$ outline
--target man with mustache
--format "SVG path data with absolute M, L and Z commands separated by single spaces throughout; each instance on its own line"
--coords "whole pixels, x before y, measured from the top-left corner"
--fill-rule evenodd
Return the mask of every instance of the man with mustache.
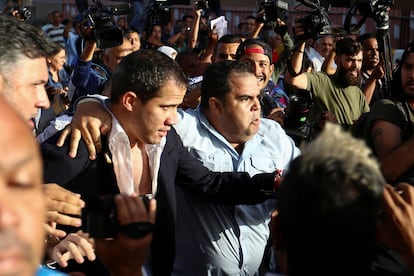
M 362 59 L 362 45 L 351 38 L 345 38 L 336 42 L 336 51 L 335 62 L 337 66 L 335 74 L 331 76 L 324 72 L 308 73 L 299 73 L 302 65 L 302 61 L 305 48 L 305 41 L 300 41 L 294 50 L 287 66 L 286 77 L 286 82 L 296 88 L 309 90 L 312 94 L 314 103 L 309 119 L 314 122 L 319 121 L 329 114 L 333 114 L 336 118 L 336 121 L 346 129 L 350 128 L 356 119 L 358 119 L 362 113 L 369 111 L 369 107 L 361 90 L 358 86 L 360 84 Z M 303 32 L 303 26 L 297 25 L 295 30 L 299 38 Z M 318 127 L 323 127 L 323 124 L 318 124 Z
M 271 163 L 266 162 L 263 168 L 262 160 L 246 161 L 246 166 L 254 163 L 254 177 L 247 173 L 214 173 L 202 166 L 183 146 L 173 126 L 178 122 L 177 109 L 186 91 L 186 77 L 176 62 L 160 52 L 151 50 L 140 50 L 125 57 L 113 74 L 110 100 L 107 106 L 111 113 L 110 119 L 111 129 L 107 137 L 101 137 L 98 128 L 93 131 L 99 134 L 93 141 L 102 140 L 103 149 L 94 162 L 90 161 L 85 142 L 81 143 L 75 160 L 67 156 L 69 143 L 60 149 L 55 146 L 56 138 L 42 144 L 42 151 L 45 161 L 45 179 L 52 180 L 71 190 L 79 192 L 86 198 L 102 194 L 127 193 L 151 194 L 156 196 L 158 204 L 157 219 L 150 256 L 146 265 L 146 271 L 153 275 L 164 275 L 171 274 L 175 253 L 175 228 L 179 223 L 177 214 L 184 210 L 177 205 L 180 187 L 187 192 L 213 202 L 224 204 L 258 204 L 271 197 L 266 191 L 273 190 L 275 174 L 269 172 L 285 168 L 287 163 L 298 152 L 293 143 L 275 122 L 272 126 L 280 137 L 274 150 L 262 151 L 265 155 L 282 150 L 287 153 L 270 159 Z M 218 95 L 211 96 L 204 105 L 209 105 L 221 123 L 227 123 L 217 130 L 210 130 L 209 121 L 194 114 L 187 115 L 187 122 L 181 127 L 189 127 L 188 135 L 196 129 L 205 128 L 201 138 L 186 140 L 187 145 L 200 147 L 204 153 L 223 140 L 216 131 L 221 131 L 231 136 L 224 147 L 234 147 L 231 154 L 226 154 L 223 171 L 234 171 L 231 156 L 240 154 L 246 146 L 239 140 L 251 137 L 260 126 L 260 105 L 257 99 L 258 89 L 255 77 L 251 73 L 239 75 L 248 79 L 248 89 L 242 89 L 239 82 L 245 80 L 238 75 L 235 81 L 218 86 L 226 89 L 232 85 L 239 88 L 228 96 Z M 218 154 L 225 150 L 219 150 L 207 161 L 215 163 L 223 162 Z M 214 89 L 208 89 L 212 94 L 217 87 L 217 82 L 214 78 L 210 83 Z M 228 102 L 231 107 L 223 109 L 223 102 Z M 264 140 L 261 134 L 255 142 L 259 143 Z M 207 137 L 218 136 L 212 141 Z M 238 117 L 243 110 L 245 116 Z M 237 132 L 233 130 L 237 127 L 241 129 Z M 254 152 L 245 153 L 246 157 Z M 276 134 L 269 136 L 273 140 Z
M 279 125 L 272 120 L 260 119 L 260 86 L 255 75 L 255 70 L 248 64 L 237 61 L 226 60 L 212 64 L 205 72 L 201 86 L 201 103 L 196 109 L 178 110 L 179 120 L 174 127 L 189 152 L 211 170 L 218 171 L 246 171 L 251 175 L 278 170 L 286 170 L 288 163 L 300 152 Z M 177 189 L 177 210 L 176 237 L 177 247 L 173 275 L 194 275 L 198 274 L 227 275 L 252 275 L 258 272 L 269 236 L 269 215 L 274 206 L 272 199 L 256 205 L 225 205 L 209 202 L 181 189 Z M 89 121 L 94 126 L 94 121 L 90 116 L 91 110 L 102 110 L 95 113 L 102 122 L 107 122 L 109 115 L 94 103 L 80 103 L 73 122 L 77 125 L 83 113 L 82 122 Z M 91 130 L 83 128 L 83 132 L 99 133 L 99 126 L 95 124 L 95 128 Z M 93 137 L 91 141 L 97 141 L 99 137 Z M 92 143 L 89 148 L 96 149 Z

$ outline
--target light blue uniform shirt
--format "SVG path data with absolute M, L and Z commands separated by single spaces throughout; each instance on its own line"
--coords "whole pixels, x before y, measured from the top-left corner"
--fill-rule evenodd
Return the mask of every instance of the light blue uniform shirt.
M 173 275 L 252 275 L 256 274 L 260 265 L 269 235 L 269 227 L 270 215 L 276 205 L 273 199 L 257 205 L 238 205 L 227 206 L 209 203 L 182 191 L 177 191 L 176 256 Z M 289 162 L 300 153 L 298 149 L 279 124 L 272 120 L 262 119 L 258 133 L 249 141 L 245 144 L 243 152 L 240 156 L 226 139 L 213 128 L 199 109 L 195 110 L 179 111 L 179 122 L 175 127 L 184 144 L 192 154 L 211 170 L 216 171 L 245 171 L 252 175 L 267 172 L 273 172 L 277 169 L 285 170 Z

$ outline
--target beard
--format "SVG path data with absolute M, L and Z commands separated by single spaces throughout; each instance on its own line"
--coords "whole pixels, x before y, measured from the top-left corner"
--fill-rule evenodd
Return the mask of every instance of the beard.
M 349 72 L 355 69 L 351 69 L 345 70 L 341 65 L 337 65 L 339 66 L 337 73 L 337 79 L 341 86 L 347 87 L 348 86 L 360 86 L 361 82 L 361 71 L 357 69 L 357 76 L 352 76 Z

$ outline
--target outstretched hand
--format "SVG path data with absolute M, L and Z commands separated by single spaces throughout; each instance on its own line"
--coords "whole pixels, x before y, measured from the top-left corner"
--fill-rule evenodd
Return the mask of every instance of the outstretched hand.
M 80 216 L 81 210 L 85 205 L 84 201 L 80 199 L 80 195 L 65 189 L 57 184 L 53 183 L 48 183 L 43 185 L 44 192 L 46 201 L 46 230 L 48 235 L 56 236 L 60 238 L 64 237 L 67 234 L 61 230 L 56 229 L 54 225 L 59 224 L 77 227 L 81 226 L 81 220 L 76 217 L 71 216 Z

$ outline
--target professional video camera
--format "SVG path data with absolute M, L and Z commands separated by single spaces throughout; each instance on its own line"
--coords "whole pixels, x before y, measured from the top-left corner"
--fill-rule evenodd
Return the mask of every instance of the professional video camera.
M 333 33 L 331 27 L 332 25 L 326 10 L 320 4 L 319 0 L 312 2 L 309 0 L 302 0 L 300 4 L 294 8 L 297 10 L 306 12 L 309 14 L 305 17 L 298 20 L 304 25 L 305 31 L 304 35 L 296 39 L 305 40 L 310 38 L 317 39 Z M 298 7 L 302 6 L 303 5 L 312 9 L 309 11 L 299 10 Z
M 84 13 L 84 18 L 81 29 L 82 37 L 88 40 L 92 40 L 96 41 L 98 48 L 109 48 L 118 46 L 123 43 L 123 35 L 121 29 L 113 25 L 112 20 L 113 16 L 127 14 L 129 13 L 130 6 L 128 2 L 128 4 L 122 4 L 114 6 L 110 6 L 106 7 L 98 0 L 94 0 L 95 5 L 87 9 Z
M 148 16 L 147 19 L 147 27 L 149 28 L 153 25 L 157 24 L 161 24 L 162 25 L 167 23 L 170 17 L 170 14 L 169 14 L 171 6 L 170 0 L 149 0 L 148 2 L 145 10 Z
M 285 111 L 284 128 L 286 132 L 295 142 L 298 146 L 303 141 L 308 141 L 310 136 L 311 124 L 308 119 L 309 114 L 311 110 L 313 103 L 312 95 L 310 91 L 301 89 L 296 89 L 298 90 L 293 91 L 289 98 L 289 104 Z
M 30 10 L 26 7 L 21 7 L 19 3 L 16 3 L 12 1 L 10 1 L 6 6 L 3 11 L 4 14 L 7 14 L 15 17 L 21 21 L 28 21 L 30 18 L 32 14 Z
M 389 11 L 395 0 L 357 0 L 353 2 L 348 12 L 344 22 L 344 26 L 347 31 L 351 33 L 357 33 L 362 26 L 365 22 L 368 17 L 373 18 L 376 24 L 377 30 L 389 30 Z M 351 20 L 356 14 L 358 10 L 361 18 L 357 24 L 351 27 Z
M 277 26 L 277 20 L 278 18 L 284 21 L 288 20 L 287 19 L 288 3 L 282 0 L 262 0 L 258 2 L 258 20 L 264 23 L 264 29 L 270 30 L 274 30 Z

